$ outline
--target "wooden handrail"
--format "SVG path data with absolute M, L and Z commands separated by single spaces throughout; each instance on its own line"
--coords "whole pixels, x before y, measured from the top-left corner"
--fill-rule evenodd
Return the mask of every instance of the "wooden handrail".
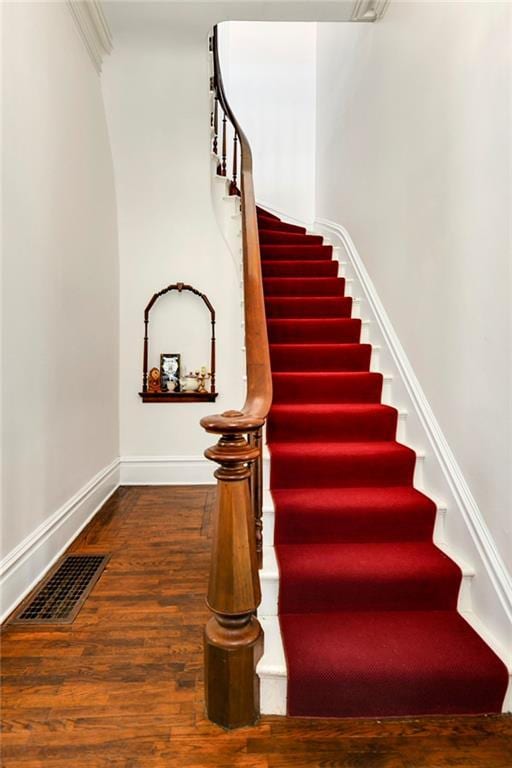
M 272 401 L 272 383 L 261 266 L 256 203 L 254 190 L 251 147 L 228 102 L 224 88 L 219 57 L 217 28 L 215 27 L 210 42 L 214 74 L 212 79 L 213 105 L 210 123 L 214 131 L 212 147 L 218 158 L 217 173 L 228 177 L 226 122 L 230 123 L 233 134 L 233 156 L 230 192 L 237 193 L 237 172 L 239 167 L 242 230 L 247 391 L 243 408 L 201 418 L 201 424 L 206 431 L 220 436 L 218 443 L 207 450 L 204 455 L 220 465 L 215 474 L 218 481 L 216 511 L 207 602 L 213 614 L 205 629 L 205 690 L 207 714 L 212 721 L 229 728 L 251 725 L 259 716 L 259 683 L 255 668 L 263 650 L 263 633 L 255 614 L 261 598 L 258 570 L 262 548 L 262 488 L 262 432 Z M 218 128 L 222 123 L 221 158 L 217 155 L 219 144 Z M 224 114 L 220 122 L 218 115 L 219 106 Z
M 241 158 L 240 170 L 244 281 L 246 361 L 247 383 L 246 399 L 239 418 L 261 419 L 263 425 L 269 412 L 272 400 L 272 381 L 263 289 L 256 204 L 253 177 L 252 152 L 247 138 L 239 124 L 227 100 L 223 84 L 218 48 L 217 26 L 211 38 L 214 67 L 213 88 L 214 94 L 233 128 L 240 146 Z M 201 423 L 208 431 L 219 432 L 223 416 L 204 417 Z M 217 146 L 216 136 L 213 147 Z

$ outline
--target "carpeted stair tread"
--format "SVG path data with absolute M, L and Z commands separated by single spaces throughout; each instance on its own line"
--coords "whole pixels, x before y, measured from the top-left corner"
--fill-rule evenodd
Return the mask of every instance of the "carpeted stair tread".
M 416 455 L 410 448 L 393 441 L 327 442 L 304 441 L 294 442 L 269 442 L 271 458 L 271 488 L 292 488 L 298 486 L 339 487 L 408 485 L 412 484 Z
M 275 521 L 274 540 L 276 544 L 306 544 L 344 542 L 401 541 L 431 541 L 437 508 L 433 501 L 411 486 L 371 487 L 366 486 L 341 488 L 308 488 L 274 489 L 272 493 L 275 509 Z
M 271 277 L 289 277 L 293 278 L 306 277 L 334 277 L 338 275 L 338 262 L 331 260 L 309 260 L 305 259 L 295 260 L 283 260 L 262 259 L 262 273 L 264 278 Z
M 258 225 L 267 223 L 271 223 L 270 222 L 276 226 L 279 226 L 284 223 L 282 219 L 267 211 L 257 210 L 257 217 Z
M 323 717 L 378 717 L 444 714 L 499 713 L 509 679 L 505 666 L 456 611 L 415 611 L 361 611 L 321 614 L 284 614 L 280 616 L 288 669 L 288 714 L 298 716 Z
M 507 670 L 504 665 L 462 617 L 454 611 L 349 611 L 329 614 L 284 614 L 280 616 L 288 668 L 288 714 L 293 716 L 324 717 L 384 717 L 412 715 L 460 714 L 480 714 L 500 711 L 508 680 Z
M 369 371 L 372 348 L 370 344 L 345 343 L 347 344 L 270 344 L 271 367 L 274 372 L 285 372 L 293 371 L 297 373 L 308 371 L 326 372 L 335 371 Z
M 275 296 L 292 297 L 324 296 L 337 297 L 344 297 L 345 282 L 344 278 L 336 277 L 264 277 L 264 290 L 266 298 Z
M 360 341 L 361 320 L 350 318 L 318 318 L 296 319 L 268 318 L 267 323 L 269 343 L 311 343 L 315 342 L 344 343 L 356 342 Z
M 271 223 L 278 227 L 284 224 L 290 224 L 294 226 L 297 225 L 290 222 L 286 222 L 282 219 L 267 211 L 257 211 L 257 217 L 258 225 L 262 224 Z
M 444 610 L 455 609 L 461 580 L 461 572 L 457 565 L 431 542 L 396 542 L 359 543 L 279 544 L 276 548 L 280 574 L 279 613 L 297 613 L 341 611 L 402 610 Z
M 380 402 L 383 380 L 382 373 L 368 372 L 337 371 L 335 372 L 273 372 L 273 391 L 274 403 L 357 403 Z
M 293 233 L 305 235 L 306 233 L 306 228 L 304 227 L 270 219 L 268 217 L 258 216 L 258 227 L 260 232 L 267 231 L 277 231 Z
M 294 404 L 275 404 L 272 408 L 267 424 L 267 441 L 272 442 L 303 441 L 307 442 L 323 440 L 334 441 L 379 441 L 394 440 L 396 435 L 397 415 L 396 409 L 383 404 L 366 404 L 296 403 Z
M 271 219 L 278 222 L 282 220 L 276 215 L 269 212 L 260 206 L 258 205 L 256 206 L 257 216 L 260 217 L 260 216 Z
M 295 320 L 301 318 L 303 319 L 337 317 L 350 318 L 352 311 L 352 297 L 330 296 L 267 296 L 265 302 L 267 319 L 278 318 Z
M 323 237 L 318 235 L 305 234 L 276 229 L 263 229 L 259 231 L 259 238 L 260 244 L 273 244 L 296 245 L 322 245 L 323 241 Z
M 302 259 L 309 260 L 332 260 L 332 246 L 328 245 L 295 245 L 295 246 L 279 244 L 262 244 L 260 247 L 261 258 L 265 260 L 298 260 Z

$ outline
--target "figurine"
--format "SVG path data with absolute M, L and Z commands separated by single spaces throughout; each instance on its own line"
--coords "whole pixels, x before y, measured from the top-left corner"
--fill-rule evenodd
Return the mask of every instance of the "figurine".
M 168 391 L 171 392 L 175 391 L 178 392 L 179 390 L 180 379 L 181 355 L 177 353 L 166 353 L 160 355 L 161 385 L 164 392 Z
M 211 374 L 207 370 L 205 366 L 203 366 L 200 371 L 190 372 L 181 381 L 183 391 L 188 392 L 196 392 L 200 394 L 208 393 L 205 387 L 206 380 L 210 378 Z
M 158 368 L 155 367 L 150 370 L 148 378 L 148 392 L 161 392 L 160 385 L 160 372 Z
M 197 391 L 202 394 L 207 392 L 205 385 L 206 380 L 211 377 L 211 373 L 207 372 L 206 366 L 202 366 L 200 373 L 196 371 L 196 376 L 198 380 L 199 384 Z
M 198 390 L 198 383 L 197 378 L 194 373 L 191 372 L 181 380 L 182 390 L 186 392 L 193 392 Z

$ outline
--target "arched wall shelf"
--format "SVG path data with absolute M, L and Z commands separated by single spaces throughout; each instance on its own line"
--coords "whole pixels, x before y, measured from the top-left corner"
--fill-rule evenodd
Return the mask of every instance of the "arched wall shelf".
M 143 375 L 142 390 L 139 394 L 144 402 L 214 402 L 218 394 L 215 390 L 216 343 L 215 336 L 215 311 L 207 296 L 192 286 L 184 283 L 179 282 L 170 285 L 153 295 L 146 307 L 144 313 L 144 340 L 143 363 Z M 148 388 L 149 327 L 149 319 L 151 310 L 159 298 L 172 291 L 188 291 L 201 298 L 209 311 L 211 328 L 210 363 L 210 391 L 199 392 L 195 391 L 161 392 L 151 392 Z

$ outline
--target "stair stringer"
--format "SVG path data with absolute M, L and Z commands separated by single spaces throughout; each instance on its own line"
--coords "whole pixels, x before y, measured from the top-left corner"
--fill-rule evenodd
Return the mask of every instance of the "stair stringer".
M 327 220 L 317 220 L 314 225 L 304 224 L 265 204 L 269 211 L 292 223 L 306 226 L 309 232 L 324 235 L 325 241 L 333 245 L 333 256 L 340 264 L 339 275 L 345 277 L 348 295 L 358 299 L 358 313 L 363 322 L 362 339 L 373 346 L 371 369 L 384 373 L 382 402 L 394 406 L 402 415 L 399 425 L 398 439 L 416 449 L 417 457 L 414 486 L 437 502 L 438 511 L 434 532 L 434 543 L 461 567 L 463 576 L 458 601 L 458 611 L 501 659 L 509 669 L 509 683 L 503 706 L 503 712 L 512 712 L 512 628 L 512 582 L 474 498 L 450 449 L 357 250 L 347 231 L 342 226 Z M 287 671 L 277 612 L 279 573 L 273 543 L 274 507 L 269 489 L 270 457 L 266 448 L 264 454 L 264 503 L 263 516 L 264 558 L 261 572 L 262 604 L 258 614 L 265 632 L 265 652 L 257 669 L 261 684 L 261 711 L 265 714 L 286 714 Z

